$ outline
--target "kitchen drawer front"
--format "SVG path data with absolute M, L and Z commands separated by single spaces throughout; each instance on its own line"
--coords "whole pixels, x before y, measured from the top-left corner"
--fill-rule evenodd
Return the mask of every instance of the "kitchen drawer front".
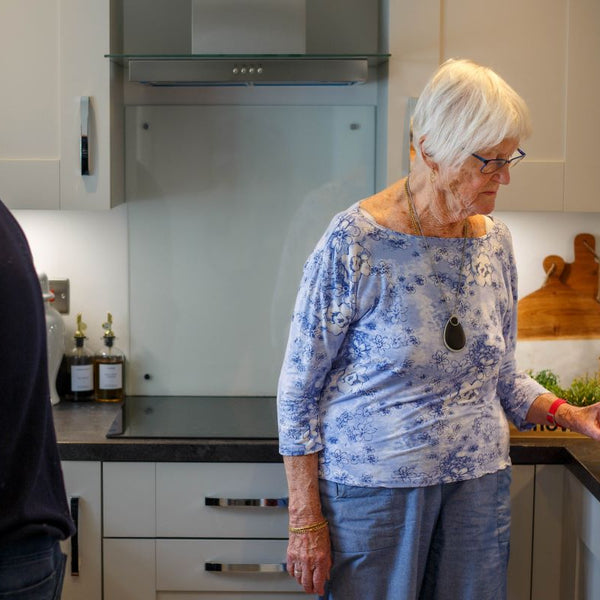
M 109 462 L 103 464 L 103 537 L 123 538 L 146 537 L 152 538 L 156 535 L 155 512 L 155 462 Z
M 235 506 L 246 499 L 252 503 L 273 504 L 275 500 L 287 499 L 287 486 L 283 465 L 279 463 L 156 463 L 156 537 L 287 538 L 287 510 L 285 506 Z M 207 498 L 216 504 L 226 505 L 206 505 Z
M 282 540 L 182 540 L 158 539 L 156 543 L 156 591 L 169 592 L 190 592 L 195 591 L 212 592 L 302 592 L 301 586 L 284 571 L 274 572 L 247 572 L 257 565 L 261 565 L 263 569 L 280 569 L 285 564 L 287 542 Z M 207 571 L 205 565 L 223 565 L 223 571 Z M 237 571 L 226 571 L 227 566 Z

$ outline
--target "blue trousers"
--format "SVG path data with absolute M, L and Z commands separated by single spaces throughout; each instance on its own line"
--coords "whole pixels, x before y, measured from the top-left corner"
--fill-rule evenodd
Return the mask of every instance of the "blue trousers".
M 61 594 L 66 558 L 62 553 L 58 541 L 48 537 L 36 537 L 0 547 L 0 600 L 58 600 Z
M 468 481 L 417 488 L 366 488 L 321 481 L 320 486 L 324 516 L 330 520 L 333 565 L 324 600 L 505 600 L 510 530 L 510 468 Z

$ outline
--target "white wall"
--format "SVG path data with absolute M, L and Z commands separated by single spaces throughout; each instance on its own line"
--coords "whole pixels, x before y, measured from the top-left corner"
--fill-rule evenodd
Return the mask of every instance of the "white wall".
M 16 211 L 17 217 L 29 238 L 38 270 L 46 272 L 50 278 L 68 277 L 71 281 L 71 314 L 66 317 L 68 335 L 73 332 L 75 315 L 81 311 L 89 327 L 90 342 L 97 344 L 101 333 L 100 326 L 109 311 L 113 313 L 119 346 L 128 354 L 129 348 L 127 208 L 120 207 L 109 212 L 74 212 Z M 488 65 L 490 59 L 499 59 L 507 52 L 496 52 L 494 43 L 506 48 L 506 36 L 485 38 L 484 42 L 465 35 L 450 37 L 449 32 L 476 29 L 479 35 L 489 36 L 489 28 L 476 26 L 479 21 L 485 22 L 489 15 L 483 7 L 477 12 L 470 9 L 482 4 L 472 0 L 468 3 L 433 0 L 389 0 L 390 26 L 389 102 L 387 151 L 388 173 L 391 180 L 402 175 L 404 114 L 408 97 L 417 96 L 430 73 L 446 53 L 460 55 L 483 54 L 475 57 Z M 568 262 L 573 261 L 573 239 L 577 233 L 592 233 L 600 240 L 600 214 L 554 212 L 504 212 L 498 214 L 512 230 L 519 273 L 521 297 L 538 289 L 544 281 L 542 262 L 546 255 L 559 254 Z M 600 340 L 587 341 L 523 342 L 519 344 L 518 358 L 521 368 L 553 368 L 566 382 L 575 375 L 597 370 L 600 351 Z M 562 94 L 531 93 L 534 102 L 539 95 L 544 100 L 535 107 L 534 123 L 539 125 L 531 141 L 531 160 L 562 157 L 564 142 L 554 136 L 552 144 L 547 138 L 555 130 L 554 123 L 564 126 L 563 106 L 546 110 L 549 97 L 561 102 Z M 567 1 L 553 2 L 552 18 L 548 19 L 547 11 L 539 11 L 548 21 L 544 27 L 519 33 L 521 45 L 513 43 L 513 51 L 522 52 L 522 44 L 544 48 L 543 43 L 556 43 L 556 36 L 549 34 L 553 27 L 563 32 Z M 126 104 L 171 103 L 171 91 L 130 86 L 126 91 Z M 178 91 L 178 98 L 185 103 L 218 103 L 231 101 L 230 90 L 212 89 Z M 520 68 L 519 54 L 515 60 L 512 50 L 506 61 L 519 67 L 508 71 L 510 82 L 521 77 L 525 91 L 532 86 L 527 69 Z M 349 90 L 327 90 L 327 97 L 341 104 L 365 90 L 355 89 Z M 543 79 L 561 82 L 565 70 L 554 61 L 542 62 L 542 67 L 553 69 Z M 261 103 L 273 90 L 256 89 L 248 93 Z M 518 10 L 506 13 L 511 24 Z M 510 1 L 520 9 L 521 5 L 515 0 Z M 548 199 L 538 194 L 542 203 Z M 561 37 L 563 48 L 568 42 Z
M 46 273 L 50 279 L 68 278 L 70 282 L 70 313 L 63 316 L 67 332 L 66 348 L 71 347 L 77 313 L 81 312 L 87 326 L 88 343 L 93 350 L 101 347 L 102 327 L 108 312 L 112 313 L 115 333 L 117 337 L 115 344 L 127 354 L 129 347 L 128 264 L 127 223 L 127 209 L 124 205 L 108 211 L 54 211 L 14 210 L 14 214 L 27 235 L 37 271 Z
M 118 336 L 117 345 L 128 354 L 129 348 L 129 311 L 127 225 L 127 211 L 125 206 L 104 212 L 15 211 L 16 216 L 29 239 L 37 269 L 46 272 L 50 278 L 69 278 L 71 286 L 71 313 L 64 316 L 69 339 L 74 330 L 75 315 L 81 311 L 88 326 L 89 343 L 98 347 L 102 333 L 100 326 L 109 310 L 114 315 L 114 330 Z M 579 233 L 595 234 L 600 247 L 600 214 L 539 212 L 504 212 L 497 215 L 508 225 L 512 232 L 519 273 L 519 288 L 521 297 L 538 289 L 544 282 L 542 263 L 545 256 L 555 254 L 562 256 L 566 262 L 573 262 L 573 239 Z M 551 368 L 560 376 L 563 384 L 568 384 L 573 376 L 597 371 L 600 352 L 600 339 L 533 342 L 519 342 L 518 356 L 519 367 L 535 369 Z
M 591 213 L 517 212 L 499 212 L 498 216 L 508 225 L 512 233 L 519 276 L 519 298 L 538 290 L 544 284 L 545 276 L 542 264 L 544 258 L 549 255 L 560 255 L 568 264 L 574 261 L 573 245 L 575 236 L 580 233 L 589 233 L 596 236 L 596 248 L 600 248 L 600 214 Z M 559 376 L 563 385 L 569 385 L 573 377 L 586 374 L 593 375 L 599 370 L 600 339 L 588 340 L 520 341 L 517 347 L 517 360 L 520 367 L 536 371 L 549 368 L 556 372 Z

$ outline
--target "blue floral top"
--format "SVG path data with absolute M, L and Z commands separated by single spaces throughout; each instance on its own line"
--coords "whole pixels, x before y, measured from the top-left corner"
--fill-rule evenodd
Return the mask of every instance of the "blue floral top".
M 519 428 L 527 428 L 525 417 L 534 399 L 547 390 L 523 373 L 516 372 L 514 353 L 516 334 L 517 283 L 510 232 L 497 218 L 487 235 L 466 240 L 463 275 L 459 277 L 464 238 L 427 238 L 430 256 L 421 238 L 384 228 L 356 204 L 335 217 L 307 261 L 295 307 L 278 389 L 278 408 L 280 453 L 287 456 L 319 452 L 320 478 L 360 486 L 413 487 L 471 479 L 510 465 L 507 415 Z M 465 329 L 466 346 L 458 352 L 448 351 L 442 340 L 444 326 L 458 298 L 456 313 Z M 432 271 L 432 258 L 438 281 Z

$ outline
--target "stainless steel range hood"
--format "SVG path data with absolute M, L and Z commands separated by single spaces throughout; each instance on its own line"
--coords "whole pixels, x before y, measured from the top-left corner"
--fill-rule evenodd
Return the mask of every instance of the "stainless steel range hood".
M 215 0 L 190 0 L 190 13 L 178 18 L 181 25 L 178 31 L 172 34 L 169 44 L 163 44 L 163 32 L 157 30 L 154 38 L 147 5 L 135 1 L 138 10 L 131 12 L 124 28 L 123 53 L 105 55 L 127 67 L 129 81 L 154 86 L 305 85 L 346 85 L 367 82 L 370 68 L 387 61 L 389 54 L 379 53 L 378 41 L 379 15 L 379 0 Z M 172 10 L 165 5 L 166 14 L 153 20 L 156 24 L 172 16 Z
M 209 57 L 129 57 L 128 61 L 129 81 L 156 86 L 246 85 L 347 85 L 367 82 L 369 63 L 376 64 L 374 58 L 339 56 L 305 56 L 299 57 L 283 56 Z

